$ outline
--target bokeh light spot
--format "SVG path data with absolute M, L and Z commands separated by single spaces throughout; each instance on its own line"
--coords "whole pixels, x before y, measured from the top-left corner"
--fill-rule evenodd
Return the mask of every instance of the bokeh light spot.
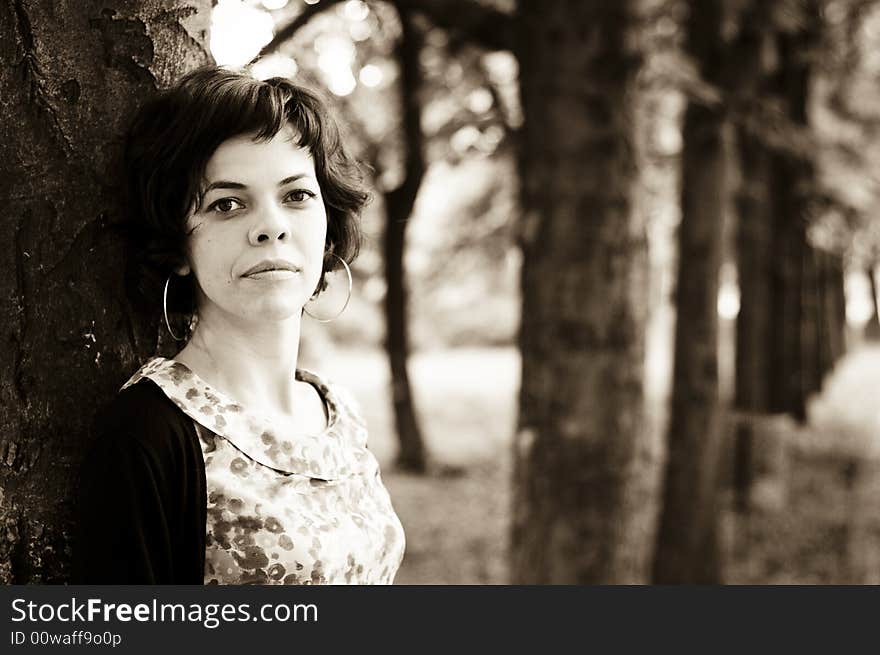
M 369 64 L 360 69 L 359 78 L 361 82 L 368 87 L 375 87 L 382 83 L 383 77 L 382 71 L 377 65 Z
M 221 0 L 211 14 L 211 27 L 210 48 L 216 62 L 222 66 L 244 66 L 274 37 L 274 22 L 270 14 L 261 9 L 246 4 L 240 0 Z
M 362 21 L 366 19 L 369 14 L 369 9 L 365 3 L 360 0 L 349 0 L 345 3 L 344 12 L 346 18 L 353 21 Z

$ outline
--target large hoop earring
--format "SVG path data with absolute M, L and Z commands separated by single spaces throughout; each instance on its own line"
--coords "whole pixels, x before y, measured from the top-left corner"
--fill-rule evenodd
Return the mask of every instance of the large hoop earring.
M 329 253 L 338 259 L 342 263 L 347 275 L 348 283 L 348 294 L 345 302 L 340 310 L 334 316 L 327 318 L 320 318 L 309 312 L 304 305 L 303 309 L 304 312 L 315 320 L 322 323 L 327 323 L 337 319 L 345 310 L 351 298 L 353 285 L 352 273 L 348 264 L 345 260 L 334 253 Z
M 174 334 L 169 321 L 167 309 L 167 296 L 171 278 L 173 274 L 172 272 L 167 279 L 164 287 L 163 300 L 163 314 L 166 326 L 173 339 L 177 341 L 184 341 L 186 337 L 179 337 Z

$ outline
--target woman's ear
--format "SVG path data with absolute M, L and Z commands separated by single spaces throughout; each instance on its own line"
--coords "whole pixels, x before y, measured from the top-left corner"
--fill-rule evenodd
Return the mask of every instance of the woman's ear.
M 179 266 L 174 269 L 174 272 L 178 275 L 182 277 L 188 275 L 191 271 L 189 264 L 184 264 Z

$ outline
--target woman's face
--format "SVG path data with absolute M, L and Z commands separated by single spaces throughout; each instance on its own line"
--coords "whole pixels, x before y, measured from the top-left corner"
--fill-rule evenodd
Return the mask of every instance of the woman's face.
M 187 230 L 195 229 L 189 236 L 187 246 L 190 266 L 196 279 L 196 301 L 200 320 L 209 319 L 215 311 L 248 321 L 261 320 L 283 320 L 299 314 L 313 293 L 320 278 L 327 226 L 327 215 L 310 153 L 297 145 L 294 131 L 287 126 L 268 142 L 254 142 L 252 135 L 242 135 L 223 142 L 208 161 L 205 172 L 206 190 L 202 204 L 187 219 Z

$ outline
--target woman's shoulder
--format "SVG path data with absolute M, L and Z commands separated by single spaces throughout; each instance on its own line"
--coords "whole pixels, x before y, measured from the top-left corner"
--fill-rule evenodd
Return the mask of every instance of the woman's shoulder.
M 126 387 L 100 409 L 94 420 L 94 427 L 100 441 L 120 442 L 135 441 L 145 449 L 156 451 L 166 451 L 170 448 L 178 448 L 190 439 L 194 431 L 191 421 L 165 394 L 157 384 L 148 378 L 143 378 L 136 383 Z

